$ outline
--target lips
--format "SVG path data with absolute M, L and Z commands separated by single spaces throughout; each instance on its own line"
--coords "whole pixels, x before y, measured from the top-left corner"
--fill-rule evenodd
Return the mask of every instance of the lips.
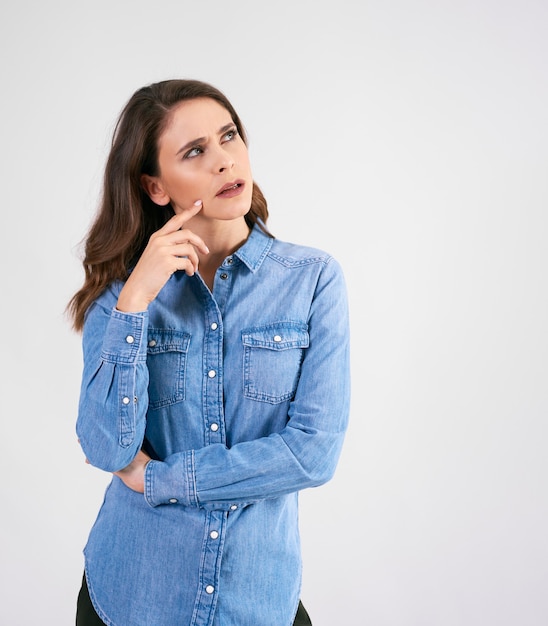
M 238 180 L 230 182 L 226 184 L 218 190 L 216 196 L 219 197 L 225 197 L 223 198 L 232 197 L 238 195 L 242 192 L 245 184 L 245 180 L 238 179 Z

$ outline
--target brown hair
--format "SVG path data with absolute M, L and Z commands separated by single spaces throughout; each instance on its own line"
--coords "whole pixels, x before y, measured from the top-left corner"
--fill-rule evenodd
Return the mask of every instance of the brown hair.
M 230 114 L 243 140 L 247 144 L 245 130 L 239 117 L 226 96 L 213 86 L 199 80 L 165 80 L 143 87 L 134 93 L 120 114 L 114 132 L 110 151 L 105 167 L 102 198 L 96 217 L 85 239 L 83 264 L 85 273 L 84 283 L 68 303 L 67 310 L 77 331 L 82 329 L 86 310 L 107 286 L 115 280 L 125 280 L 129 270 L 142 253 L 151 235 L 165 224 L 174 213 L 170 204 L 164 207 L 154 204 L 141 186 L 141 174 L 158 175 L 158 141 L 169 120 L 169 113 L 182 101 L 200 98 L 210 98 L 222 105 Z M 251 208 L 244 218 L 250 228 L 257 222 L 265 233 L 272 236 L 264 226 L 268 217 L 267 203 L 258 186 L 253 182 Z

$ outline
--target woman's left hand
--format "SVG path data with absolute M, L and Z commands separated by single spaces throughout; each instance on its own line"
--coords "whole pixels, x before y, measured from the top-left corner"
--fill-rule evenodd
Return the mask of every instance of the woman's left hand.
M 113 473 L 118 476 L 124 483 L 128 488 L 140 493 L 144 493 L 144 475 L 146 466 L 151 459 L 147 454 L 140 450 L 130 464 L 121 470 Z

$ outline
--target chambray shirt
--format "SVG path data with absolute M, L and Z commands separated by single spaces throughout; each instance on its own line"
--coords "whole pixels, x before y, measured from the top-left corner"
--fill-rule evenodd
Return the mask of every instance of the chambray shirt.
M 84 550 L 87 582 L 94 607 L 105 624 L 117 626 L 291 626 L 296 612 L 301 586 L 301 559 L 297 510 L 299 490 L 320 485 L 333 477 L 347 425 L 350 393 L 348 311 L 344 280 L 339 263 L 325 252 L 269 238 L 256 226 L 240 249 L 225 259 L 216 274 L 212 294 L 198 274 L 191 277 L 176 271 L 144 313 L 121 313 L 115 307 L 122 283 L 111 285 L 87 311 L 83 336 L 84 370 L 76 431 L 89 463 L 111 473 L 128 465 L 142 446 L 153 458 L 145 470 L 145 495 L 129 490 L 117 476 L 112 479 Z

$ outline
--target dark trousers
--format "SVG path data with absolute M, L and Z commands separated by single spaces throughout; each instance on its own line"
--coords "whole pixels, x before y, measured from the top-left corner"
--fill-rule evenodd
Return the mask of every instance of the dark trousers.
M 77 603 L 76 626 L 105 626 L 103 621 L 99 617 L 95 611 L 91 602 L 86 581 L 84 575 L 81 589 L 79 593 Z M 313 626 L 308 614 L 302 603 L 303 602 L 299 602 L 298 610 L 294 621 L 293 626 Z

